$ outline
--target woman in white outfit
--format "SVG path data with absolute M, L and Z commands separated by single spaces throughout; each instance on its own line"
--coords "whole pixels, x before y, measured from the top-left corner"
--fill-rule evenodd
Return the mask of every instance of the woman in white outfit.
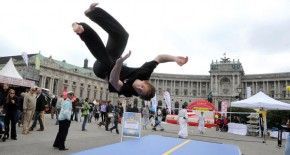
M 187 138 L 188 134 L 187 124 L 188 120 L 187 108 L 187 104 L 183 104 L 182 107 L 182 108 L 179 112 L 178 117 L 179 115 L 179 123 L 180 129 L 178 134 L 179 138 Z
M 199 116 L 198 125 L 198 129 L 201 134 L 203 134 L 204 133 L 205 121 L 203 114 L 203 112 L 201 112 L 201 114 Z

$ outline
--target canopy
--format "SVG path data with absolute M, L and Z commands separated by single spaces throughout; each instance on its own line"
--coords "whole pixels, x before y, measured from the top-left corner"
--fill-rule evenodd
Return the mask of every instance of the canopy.
M 3 83 L 15 85 L 29 87 L 31 87 L 35 85 L 34 81 L 27 80 L 23 79 L 19 73 L 16 69 L 13 63 L 12 59 L 10 59 L 6 65 L 0 70 L 0 82 Z
M 10 58 L 10 59 L 7 63 L 0 71 L 0 75 L 3 76 L 14 78 L 20 79 L 24 79 L 22 77 L 16 69 L 12 60 L 12 58 Z
M 249 108 L 258 109 L 262 108 L 266 110 L 290 110 L 290 104 L 279 101 L 272 98 L 260 91 L 261 92 L 259 92 L 253 96 L 247 99 L 242 100 L 233 102 L 231 104 L 232 107 L 234 107 Z
M 192 102 L 188 105 L 187 109 L 190 110 L 198 110 L 211 111 L 215 110 L 215 108 L 214 104 L 211 103 L 206 100 L 197 100 Z

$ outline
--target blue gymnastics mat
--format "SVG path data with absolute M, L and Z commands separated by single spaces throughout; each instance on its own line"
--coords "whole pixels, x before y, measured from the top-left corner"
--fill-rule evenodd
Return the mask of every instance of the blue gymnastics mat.
M 149 135 L 138 139 L 127 140 L 122 142 L 109 145 L 101 147 L 90 149 L 75 153 L 72 155 L 170 155 L 168 154 L 177 155 L 241 155 L 240 149 L 237 146 L 229 144 L 214 143 L 199 141 L 167 137 L 156 135 Z

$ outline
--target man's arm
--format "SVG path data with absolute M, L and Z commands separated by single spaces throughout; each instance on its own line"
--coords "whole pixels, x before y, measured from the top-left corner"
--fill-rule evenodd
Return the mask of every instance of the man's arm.
M 154 60 L 159 63 L 174 62 L 175 62 L 180 66 L 181 66 L 187 63 L 188 59 L 187 55 L 186 57 L 179 56 L 175 56 L 163 54 L 164 55 L 158 55 Z
M 131 52 L 132 51 L 128 51 L 130 52 L 123 57 L 120 57 L 116 62 L 110 74 L 109 84 L 110 82 L 114 88 L 118 91 L 120 91 L 120 90 L 123 85 L 122 81 L 120 81 L 120 74 L 122 67 L 124 61 L 130 56 Z

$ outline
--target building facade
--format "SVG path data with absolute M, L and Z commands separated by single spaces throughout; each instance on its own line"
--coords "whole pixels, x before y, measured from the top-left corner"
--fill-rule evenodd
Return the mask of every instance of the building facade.
M 220 110 L 221 101 L 226 101 L 229 103 L 234 100 L 243 99 L 250 94 L 255 94 L 260 91 L 262 91 L 273 98 L 290 103 L 290 97 L 289 92 L 286 91 L 286 86 L 290 84 L 290 73 L 255 74 L 251 75 L 245 75 L 242 65 L 239 61 L 231 60 L 225 57 L 218 61 L 213 61 L 210 65 L 209 75 L 181 75 L 173 74 L 153 73 L 150 80 L 152 84 L 156 87 L 156 95 L 160 106 L 166 106 L 163 97 L 163 92 L 168 91 L 171 95 L 172 103 L 172 107 L 179 108 L 185 102 L 190 102 L 196 99 L 207 99 L 208 95 L 211 94 L 213 101 Z M 65 90 L 71 90 L 75 92 L 76 96 L 82 99 L 87 98 L 101 100 L 111 100 L 114 104 L 118 98 L 117 94 L 113 93 L 109 93 L 107 82 L 96 77 L 92 69 L 88 67 L 88 60 L 84 60 L 84 67 L 79 67 L 66 63 L 65 60 L 61 61 L 55 60 L 51 57 L 45 57 L 40 54 L 28 54 L 29 59 L 28 66 L 24 63 L 22 56 L 0 57 L 0 63 L 2 66 L 12 57 L 16 68 L 25 79 L 32 80 L 40 87 L 49 89 L 52 94 L 60 95 Z M 137 97 L 127 98 L 127 102 L 137 102 L 140 107 L 143 102 Z M 40 70 L 35 69 L 35 60 L 39 58 L 40 62 Z

